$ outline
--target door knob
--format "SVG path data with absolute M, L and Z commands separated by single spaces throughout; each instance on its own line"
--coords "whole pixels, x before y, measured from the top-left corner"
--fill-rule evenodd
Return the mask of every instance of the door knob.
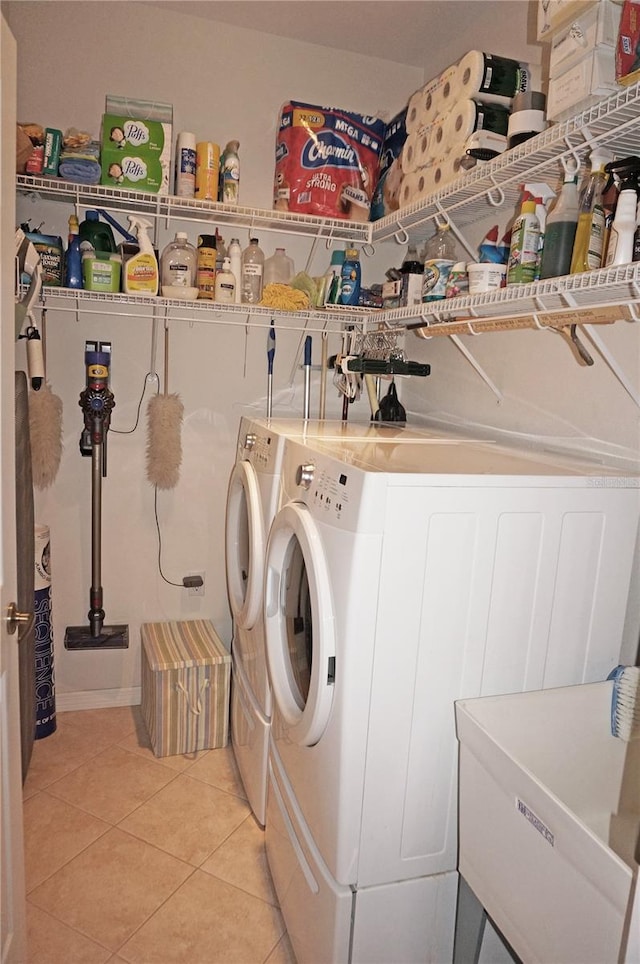
M 30 628 L 35 618 L 35 614 L 19 612 L 15 603 L 13 602 L 8 605 L 6 614 L 7 630 L 9 634 L 15 633 L 19 625 L 26 625 Z

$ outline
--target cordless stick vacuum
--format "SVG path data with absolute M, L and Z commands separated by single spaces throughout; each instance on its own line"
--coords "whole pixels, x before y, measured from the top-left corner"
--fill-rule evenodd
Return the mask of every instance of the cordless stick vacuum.
M 63 644 L 66 649 L 128 648 L 128 625 L 104 626 L 103 592 L 101 582 L 101 527 L 102 505 L 102 478 L 106 476 L 106 442 L 112 410 L 115 404 L 113 393 L 109 389 L 109 375 L 111 356 L 111 342 L 86 341 L 85 346 L 86 386 L 80 397 L 79 404 L 84 414 L 84 429 L 81 435 L 80 448 L 81 455 L 92 459 L 92 565 L 92 580 L 90 592 L 90 609 L 88 613 L 89 626 L 67 627 Z

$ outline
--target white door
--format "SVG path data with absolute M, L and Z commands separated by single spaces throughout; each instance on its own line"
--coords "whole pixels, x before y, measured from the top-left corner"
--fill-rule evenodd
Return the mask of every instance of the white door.
M 26 958 L 25 897 L 23 842 L 18 660 L 18 632 L 9 633 L 8 610 L 17 598 L 15 510 L 14 389 L 15 347 L 13 286 L 15 235 L 15 134 L 16 112 L 16 44 L 3 17 L 0 22 L 0 60 L 2 67 L 0 82 L 0 119 L 2 130 L 0 153 L 0 187 L 2 201 L 0 219 L 0 441 L 0 602 L 2 617 L 0 621 L 0 856 L 0 886 L 1 898 L 0 951 L 2 964 L 17 964 Z
M 282 508 L 275 518 L 270 531 L 267 549 L 264 610 L 267 660 L 274 699 L 286 726 L 289 738 L 303 746 L 313 746 L 321 738 L 330 716 L 333 699 L 336 669 L 335 630 L 331 588 L 326 561 L 318 529 L 305 505 L 292 502 Z

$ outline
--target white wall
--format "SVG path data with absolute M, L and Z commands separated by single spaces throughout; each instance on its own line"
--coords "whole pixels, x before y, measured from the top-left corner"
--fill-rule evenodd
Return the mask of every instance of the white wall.
M 129 623 L 130 650 L 69 652 L 63 650 L 64 626 L 86 624 L 90 581 L 90 461 L 77 453 L 82 418 L 77 399 L 84 386 L 83 350 L 86 338 L 111 339 L 113 346 L 112 387 L 116 400 L 112 429 L 131 429 L 150 365 L 151 320 L 97 316 L 50 309 L 47 318 L 47 377 L 64 404 L 64 457 L 55 485 L 37 496 L 37 518 L 52 527 L 53 605 L 58 705 L 71 698 L 95 702 L 100 689 L 104 700 L 139 684 L 139 625 L 146 621 L 200 617 L 211 618 L 228 644 L 231 630 L 224 576 L 224 515 L 227 481 L 233 463 L 239 418 L 242 413 L 266 414 L 266 338 L 263 330 L 246 330 L 243 317 L 228 316 L 234 325 L 170 323 L 169 389 L 180 394 L 185 407 L 181 480 L 175 491 L 158 493 L 163 569 L 168 579 L 179 582 L 185 573 L 206 571 L 205 597 L 189 597 L 184 589 L 167 586 L 158 573 L 153 491 L 145 476 L 145 400 L 141 425 L 133 435 L 108 434 L 108 474 L 103 486 L 103 582 L 107 623 Z M 264 35 L 136 3 L 35 2 L 2 4 L 19 47 L 18 118 L 64 129 L 74 126 L 98 136 L 106 92 L 171 102 L 174 107 L 175 130 L 193 130 L 198 139 L 239 139 L 242 167 L 241 204 L 270 208 L 276 125 L 280 106 L 290 98 L 321 104 L 332 103 L 367 113 L 396 112 L 423 81 L 422 70 Z M 302 415 L 302 374 L 293 368 L 302 335 L 278 325 L 274 381 L 274 415 Z M 66 236 L 70 205 L 19 199 L 18 219 L 30 218 L 34 227 L 45 217 L 45 232 Z M 305 266 L 312 244 L 311 240 L 284 240 L 299 270 Z M 325 245 L 319 245 L 309 271 L 323 274 L 330 258 Z M 262 234 L 259 239 L 267 257 L 282 240 L 281 236 Z M 341 410 L 336 391 L 328 388 L 327 403 L 336 417 Z M 349 413 L 351 418 L 369 419 L 365 398 Z M 330 355 L 340 348 L 339 335 L 328 338 Z M 317 411 L 318 388 L 312 385 L 313 414 Z M 319 362 L 320 340 L 314 338 L 314 362 Z M 187 226 L 192 242 L 203 228 Z M 249 239 L 246 230 L 240 236 L 243 247 Z M 227 242 L 233 233 L 222 227 Z M 161 232 L 161 247 L 169 235 Z
M 84 385 L 83 347 L 89 336 L 113 341 L 114 430 L 131 428 L 150 361 L 151 319 L 132 319 L 48 311 L 47 356 L 49 380 L 64 402 L 64 458 L 55 486 L 37 497 L 37 517 L 51 526 L 54 575 L 54 621 L 58 699 L 84 698 L 85 691 L 125 692 L 139 684 L 139 623 L 200 616 L 211 618 L 228 643 L 230 624 L 224 579 L 224 503 L 240 413 L 265 414 L 266 342 L 263 331 L 245 330 L 244 325 L 171 323 L 170 389 L 179 392 L 185 405 L 182 478 L 176 490 L 158 495 L 164 573 L 178 583 L 186 572 L 206 571 L 206 594 L 202 600 L 165 584 L 158 574 L 153 491 L 145 479 L 145 422 L 131 435 L 109 435 L 109 473 L 104 486 L 103 582 L 108 623 L 128 622 L 132 639 L 128 651 L 66 653 L 62 645 L 65 626 L 85 623 L 90 579 L 90 465 L 77 452 L 82 417 L 76 401 Z M 270 208 L 275 130 L 280 106 L 289 98 L 393 115 L 414 90 L 469 49 L 481 48 L 531 62 L 541 58 L 529 25 L 531 5 L 523 0 L 504 0 L 500 3 L 478 2 L 474 20 L 458 23 L 451 3 L 451 43 L 431 52 L 426 36 L 424 70 L 278 38 L 138 3 L 40 2 L 2 4 L 19 49 L 18 119 L 61 128 L 76 126 L 98 134 L 106 92 L 173 102 L 175 130 L 193 130 L 199 139 L 240 139 L 242 164 L 241 203 Z M 591 448 L 638 450 L 638 410 L 600 360 L 590 369 L 579 368 L 560 336 L 533 331 L 464 338 L 505 397 L 500 405 L 448 338 L 423 341 L 409 334 L 405 346 L 410 359 L 430 361 L 433 373 L 426 379 L 401 380 L 403 399 L 413 421 L 433 414 L 517 432 L 593 438 Z M 301 373 L 294 368 L 301 333 L 278 329 L 274 414 L 301 415 Z M 638 334 L 635 326 L 623 323 L 600 330 L 640 392 Z M 45 231 L 66 236 L 70 206 L 20 200 L 18 215 L 37 224 L 45 216 Z M 391 242 L 365 264 L 365 281 L 380 280 L 386 267 L 399 264 L 404 250 Z M 312 242 L 286 240 L 287 250 L 303 268 Z M 329 254 L 320 244 L 309 273 L 323 273 Z M 369 419 L 365 398 L 351 409 L 349 418 Z M 282 240 L 265 233 L 260 240 L 268 256 Z M 340 413 L 336 392 L 328 388 L 332 414 Z M 506 225 L 515 211 L 500 211 L 495 218 Z M 330 354 L 339 348 L 338 336 L 329 337 Z

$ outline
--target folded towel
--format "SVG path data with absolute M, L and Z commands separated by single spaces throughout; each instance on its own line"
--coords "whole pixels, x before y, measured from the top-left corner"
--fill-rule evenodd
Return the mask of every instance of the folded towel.
M 61 178 L 74 182 L 93 185 L 99 183 L 101 176 L 101 165 L 95 160 L 79 158 L 74 160 L 69 159 L 61 160 L 58 173 Z

